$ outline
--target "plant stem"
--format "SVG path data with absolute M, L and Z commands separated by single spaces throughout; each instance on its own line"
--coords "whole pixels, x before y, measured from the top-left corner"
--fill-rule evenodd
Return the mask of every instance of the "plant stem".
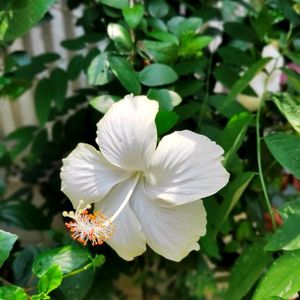
M 263 191 L 265 203 L 266 205 L 271 218 L 272 225 L 274 232 L 276 228 L 274 217 L 267 190 L 265 183 L 262 166 L 261 155 L 261 146 L 260 127 L 260 123 L 261 109 L 263 105 L 264 101 L 262 99 L 256 115 L 256 138 L 257 148 L 256 146 L 257 154 L 257 159 L 259 175 L 260 180 Z
M 204 114 L 205 109 L 208 102 L 209 95 L 210 79 L 212 67 L 213 55 L 213 53 L 210 54 L 208 69 L 206 83 L 205 98 L 204 96 L 203 103 L 201 109 L 197 126 L 198 129 L 198 131 L 201 125 L 203 120 Z
M 65 278 L 76 275 L 77 274 L 87 270 L 93 266 L 93 265 L 94 264 L 90 263 L 81 268 L 73 271 L 63 276 Z

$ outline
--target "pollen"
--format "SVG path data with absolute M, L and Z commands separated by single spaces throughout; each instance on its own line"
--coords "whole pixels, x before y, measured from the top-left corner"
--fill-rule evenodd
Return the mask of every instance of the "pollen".
M 75 212 L 73 211 L 67 212 L 63 212 L 63 216 L 72 219 L 64 224 L 71 233 L 71 237 L 86 246 L 89 241 L 94 246 L 103 244 L 103 242 L 107 241 L 113 234 L 115 230 L 115 226 L 110 219 L 99 211 L 92 213 L 89 212 L 92 206 L 88 205 L 82 209 L 81 208 L 83 201 L 80 201 L 79 205 Z

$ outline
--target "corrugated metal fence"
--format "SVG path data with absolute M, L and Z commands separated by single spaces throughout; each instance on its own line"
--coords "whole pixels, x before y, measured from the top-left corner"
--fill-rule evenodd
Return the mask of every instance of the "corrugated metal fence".
M 50 10 L 50 14 L 54 17 L 50 22 L 43 22 L 30 30 L 24 37 L 16 40 L 8 50 L 10 52 L 21 50 L 25 50 L 30 56 L 34 56 L 48 52 L 58 52 L 62 58 L 61 61 L 61 66 L 66 68 L 66 64 L 74 53 L 63 48 L 60 44 L 60 41 L 82 35 L 82 29 L 74 26 L 77 18 L 81 13 L 81 7 L 73 11 L 68 10 L 65 3 L 65 0 L 61 0 L 54 5 Z M 34 89 L 30 89 L 18 99 L 14 101 L 10 101 L 7 99 L 0 99 L 0 137 L 4 136 L 19 127 L 25 125 L 30 125 L 37 124 L 37 121 L 34 109 L 33 93 Z M 72 84 L 72 88 L 76 88 L 84 84 L 83 78 L 81 78 Z

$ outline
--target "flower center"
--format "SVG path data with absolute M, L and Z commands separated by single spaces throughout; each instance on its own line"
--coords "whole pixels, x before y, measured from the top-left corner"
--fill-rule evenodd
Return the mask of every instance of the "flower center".
M 73 211 L 68 212 L 66 211 L 63 212 L 63 216 L 72 219 L 70 222 L 66 222 L 65 224 L 68 229 L 71 233 L 71 237 L 85 245 L 90 241 L 93 246 L 100 245 L 111 237 L 115 231 L 115 227 L 116 227 L 113 223 L 120 214 L 130 199 L 139 180 L 143 173 L 138 172 L 125 198 L 121 204 L 112 216 L 108 217 L 103 214 L 99 211 L 92 213 L 87 212 L 91 209 L 91 205 L 89 204 L 82 208 L 84 201 L 80 200 L 77 208 L 75 212 Z

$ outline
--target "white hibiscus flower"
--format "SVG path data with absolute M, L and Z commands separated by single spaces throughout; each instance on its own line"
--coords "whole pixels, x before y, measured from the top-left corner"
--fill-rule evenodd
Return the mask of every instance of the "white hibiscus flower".
M 273 59 L 265 66 L 265 70 L 260 72 L 251 80 L 249 84 L 257 96 L 251 96 L 243 94 L 238 95 L 238 101 L 245 107 L 250 111 L 256 111 L 258 108 L 265 92 L 275 93 L 281 91 L 281 85 L 280 83 L 282 71 L 280 70 L 284 65 L 284 61 L 283 57 L 278 50 L 274 45 L 271 44 L 264 47 L 262 51 L 262 57 L 264 58 L 269 57 Z
M 123 259 L 130 260 L 146 251 L 146 243 L 156 252 L 171 260 L 179 261 L 191 251 L 199 249 L 198 239 L 206 233 L 206 213 L 201 198 L 209 196 L 217 192 L 227 184 L 229 175 L 221 164 L 223 149 L 206 137 L 187 130 L 175 132 L 163 138 L 156 148 L 157 136 L 155 117 L 158 111 L 158 103 L 143 96 L 135 96 L 129 95 L 113 105 L 97 125 L 97 141 L 100 151 L 87 144 L 81 144 L 64 160 L 61 172 L 62 190 L 70 199 L 76 211 L 63 214 L 73 220 L 67 224 L 74 238 L 85 244 L 90 241 L 95 245 L 106 241 Z M 94 204 L 94 213 L 89 213 L 90 204 Z

